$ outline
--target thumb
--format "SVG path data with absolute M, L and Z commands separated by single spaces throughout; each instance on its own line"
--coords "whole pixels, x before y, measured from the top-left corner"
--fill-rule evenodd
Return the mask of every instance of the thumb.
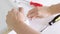
M 22 12 L 23 14 L 24 11 L 22 7 L 19 7 L 18 11 L 19 9 L 19 12 Z

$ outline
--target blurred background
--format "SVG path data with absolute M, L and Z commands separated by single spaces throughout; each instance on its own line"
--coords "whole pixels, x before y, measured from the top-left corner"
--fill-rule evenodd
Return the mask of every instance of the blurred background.
M 8 28 L 6 22 L 6 16 L 8 11 L 11 10 L 12 6 L 13 7 L 11 3 L 7 0 L 0 0 L 0 34 L 4 34 L 2 33 L 5 32 Z M 51 5 L 60 3 L 60 0 L 32 0 L 32 1 L 40 3 L 44 5 L 45 6 L 51 6 Z M 9 33 L 11 34 L 13 32 Z M 11 0 L 11 1 L 12 1 L 13 0 Z M 17 1 L 18 1 L 19 0 L 17 0 Z M 14 3 L 14 2 L 13 1 L 13 3 Z

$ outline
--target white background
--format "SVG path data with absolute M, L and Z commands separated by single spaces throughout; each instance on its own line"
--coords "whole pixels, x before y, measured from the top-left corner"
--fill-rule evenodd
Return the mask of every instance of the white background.
M 1 32 L 7 29 L 7 26 L 5 20 L 6 15 L 9 9 L 12 8 L 12 7 L 8 1 L 9 0 L 0 0 L 0 34 L 3 34 Z M 49 5 L 60 3 L 60 0 L 32 0 L 39 3 L 41 3 L 45 6 L 51 6 Z M 59 27 L 59 26 L 58 25 L 58 27 Z

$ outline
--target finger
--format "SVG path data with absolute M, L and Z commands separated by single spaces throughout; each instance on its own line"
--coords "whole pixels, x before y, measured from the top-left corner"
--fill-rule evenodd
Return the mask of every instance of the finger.
M 7 16 L 10 12 L 9 10 L 7 13 Z
M 19 7 L 19 14 L 25 15 L 24 14 L 24 9 L 21 7 Z
M 35 14 L 29 17 L 30 19 L 37 18 L 37 14 Z
M 11 11 L 11 12 L 13 16 L 17 16 L 19 12 L 17 9 L 13 8 Z
M 37 16 L 34 18 L 43 18 L 43 16 Z
M 33 18 L 37 18 L 38 14 L 36 14 L 31 17 Z
M 23 14 L 24 11 L 22 7 L 19 7 L 18 11 L 19 9 L 19 12 L 22 12 Z
M 37 13 L 38 10 L 34 8 L 35 9 L 33 9 L 29 11 L 27 16 L 34 13 Z
M 14 8 L 12 8 L 11 12 L 15 12 L 17 10 Z
M 27 16 L 30 18 L 31 18 L 39 14 L 34 13 Z
M 11 14 L 11 10 L 10 12 L 9 10 L 7 16 Z
M 9 11 L 6 17 L 7 18 L 15 16 L 15 12 L 14 14 L 12 10 L 10 11 Z
M 30 11 L 27 15 L 27 17 L 30 17 L 28 16 L 38 13 L 33 11 L 32 10 L 32 14 Z
M 34 12 L 33 10 L 34 8 L 30 10 L 29 10 L 28 14 L 30 14 Z
M 38 15 L 38 12 L 36 10 L 35 12 L 27 15 L 28 17 L 32 15 L 33 16 L 34 15 Z
M 10 11 L 14 13 L 20 12 L 15 8 L 14 8 Z

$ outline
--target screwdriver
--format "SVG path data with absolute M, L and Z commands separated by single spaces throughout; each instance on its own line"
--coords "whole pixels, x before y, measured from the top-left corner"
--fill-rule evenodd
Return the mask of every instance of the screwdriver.
M 40 32 L 44 31 L 47 27 L 52 25 L 58 21 L 60 20 L 60 14 L 58 15 L 54 18 L 54 19 L 49 22 L 47 26 L 40 31 Z
M 44 5 L 41 4 L 36 2 L 24 0 L 22 0 L 28 3 L 30 5 L 34 5 L 32 6 L 39 7 L 37 6 L 41 7 Z

